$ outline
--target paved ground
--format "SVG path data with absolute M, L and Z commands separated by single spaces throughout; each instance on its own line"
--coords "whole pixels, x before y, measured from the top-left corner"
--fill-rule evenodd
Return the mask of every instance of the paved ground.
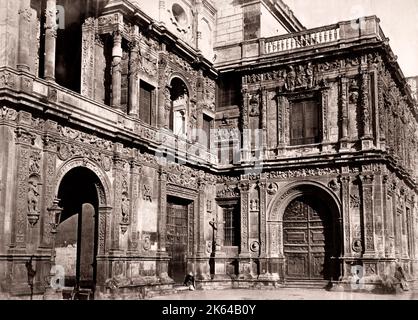
M 148 299 L 151 300 L 418 300 L 418 291 L 411 291 L 400 294 L 392 295 L 385 295 L 368 293 L 352 292 L 331 292 L 319 289 L 308 289 L 280 288 L 282 289 L 270 290 L 255 290 L 239 289 L 211 290 L 183 291 L 176 294 L 158 296 Z

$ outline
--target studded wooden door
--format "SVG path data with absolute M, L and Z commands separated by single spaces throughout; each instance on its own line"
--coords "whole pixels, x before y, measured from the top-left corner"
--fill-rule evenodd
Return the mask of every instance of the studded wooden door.
M 168 274 L 176 283 L 183 283 L 186 272 L 186 260 L 188 237 L 188 205 L 169 201 L 167 204 L 167 239 L 166 244 L 167 250 L 171 258 L 168 267 Z
M 291 279 L 310 280 L 329 279 L 329 268 L 330 246 L 332 241 L 330 231 L 330 216 L 323 204 L 312 198 L 299 197 L 291 202 L 285 211 L 283 220 L 284 252 L 286 260 L 286 278 Z

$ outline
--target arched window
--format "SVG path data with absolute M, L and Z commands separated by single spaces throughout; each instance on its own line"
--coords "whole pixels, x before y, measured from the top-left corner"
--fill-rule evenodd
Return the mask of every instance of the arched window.
M 172 105 L 172 109 L 169 116 L 169 128 L 176 135 L 185 137 L 187 134 L 187 125 L 186 127 L 187 120 L 187 116 L 189 100 L 189 94 L 187 88 L 185 84 L 182 80 L 178 78 L 174 78 L 171 82 L 171 90 L 170 90 Z

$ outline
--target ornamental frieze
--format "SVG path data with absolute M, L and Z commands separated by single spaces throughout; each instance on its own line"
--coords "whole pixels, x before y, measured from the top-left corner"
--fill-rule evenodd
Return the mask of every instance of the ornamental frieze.
M 223 183 L 232 182 L 236 182 L 240 181 L 240 177 L 238 176 L 217 176 L 216 179 L 217 179 L 217 183 Z
M 236 186 L 232 185 L 227 185 L 222 188 L 222 189 L 217 191 L 216 196 L 218 198 L 237 198 L 240 196 L 240 192 L 238 188 Z
M 313 176 L 324 176 L 328 175 L 337 174 L 339 173 L 339 169 L 335 168 L 316 168 L 306 169 L 302 168 L 302 169 L 295 170 L 279 171 L 275 171 L 267 173 L 267 178 L 270 179 L 282 179 L 295 178 Z
M 16 110 L 9 108 L 5 106 L 3 106 L 0 110 L 0 120 L 3 120 L 16 121 L 17 117 L 18 114 Z
M 167 182 L 178 186 L 181 186 L 194 189 L 198 189 L 199 186 L 197 178 L 181 173 L 179 174 L 172 173 L 168 173 L 167 176 Z
M 58 126 L 58 130 L 61 135 L 62 136 L 66 138 L 70 139 L 75 142 L 78 142 L 88 144 L 95 147 L 105 150 L 112 151 L 113 149 L 113 143 L 107 140 L 97 137 L 96 135 L 90 134 L 73 129 L 68 127 Z
M 60 143 L 58 147 L 58 158 L 63 161 L 67 160 L 74 157 L 80 157 L 87 158 L 92 160 L 98 164 L 106 171 L 110 171 L 112 166 L 112 160 L 111 156 L 103 154 L 95 150 L 88 149 L 82 146 L 64 143 Z

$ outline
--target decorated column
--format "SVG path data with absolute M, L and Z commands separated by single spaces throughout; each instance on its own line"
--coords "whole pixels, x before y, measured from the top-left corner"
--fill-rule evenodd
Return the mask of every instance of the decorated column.
M 141 168 L 141 164 L 136 161 L 134 156 L 130 163 L 130 183 L 131 197 L 132 201 L 130 201 L 131 208 L 130 230 L 128 242 L 128 251 L 132 251 L 134 252 L 138 250 L 139 235 L 138 228 L 137 219 L 138 207 L 139 191 Z
M 371 174 L 364 174 L 360 176 L 362 191 L 362 199 L 363 197 L 362 205 L 362 209 L 364 232 L 364 238 L 365 246 L 364 257 L 374 257 L 375 252 L 374 219 L 374 206 L 373 208 L 374 197 L 373 199 L 374 193 L 373 186 L 374 176 Z
M 82 26 L 82 56 L 81 79 L 81 93 L 82 95 L 90 98 L 94 98 L 95 90 L 95 79 L 94 75 L 96 66 L 95 59 L 96 52 L 95 48 L 96 38 L 96 20 L 93 18 L 87 18 Z
M 240 251 L 239 258 L 240 256 L 239 265 L 239 277 L 243 279 L 251 278 L 251 263 L 249 249 L 248 241 L 249 231 L 249 222 L 248 224 L 249 216 L 249 190 L 250 186 L 248 181 L 241 181 L 239 187 L 240 191 L 241 207 L 240 205 L 241 213 L 241 219 L 240 223 L 241 231 Z
M 46 12 L 45 35 L 45 66 L 44 75 L 46 80 L 55 81 L 55 67 L 56 45 L 57 31 L 56 18 L 57 20 L 56 13 L 57 10 L 56 5 L 56 0 L 47 0 L 46 5 Z
M 349 125 L 348 120 L 348 111 L 349 107 L 348 92 L 348 79 L 344 76 L 342 76 L 340 80 L 341 91 L 340 96 L 340 109 L 341 107 L 340 114 L 341 115 L 340 122 L 341 127 L 340 146 L 340 150 L 344 150 L 348 149 L 347 141 L 348 139 L 348 129 Z
M 158 276 L 162 279 L 170 280 L 167 273 L 168 271 L 168 264 L 169 258 L 166 252 L 166 230 L 167 208 L 167 171 L 162 165 L 159 169 L 159 198 L 158 209 L 157 224 L 157 228 L 159 232 L 157 233 L 158 239 L 158 250 L 157 255 L 158 257 L 156 269 Z
M 350 211 L 350 176 L 345 175 L 340 177 L 341 189 L 342 208 L 343 222 L 343 233 L 344 237 L 343 241 L 344 249 L 344 256 L 348 257 L 352 255 L 352 245 L 351 234 Z
M 133 33 L 134 40 L 130 43 L 129 78 L 129 115 L 134 116 L 139 116 L 139 73 L 140 63 L 139 50 L 140 52 L 138 36 L 139 38 L 139 30 L 137 24 L 134 27 L 134 35 Z
M 54 184 L 55 180 L 56 158 L 57 146 L 57 142 L 52 137 L 49 132 L 54 132 L 57 126 L 57 123 L 47 119 L 44 126 L 46 133 L 43 138 L 44 167 L 43 169 L 44 177 L 44 183 L 43 187 L 44 199 L 42 207 L 43 212 L 47 212 L 48 208 L 53 205 L 53 202 L 56 196 L 55 191 L 55 186 Z M 41 238 L 41 247 L 47 248 L 51 247 L 51 217 L 43 215 L 42 219 Z
M 369 85 L 370 77 L 367 64 L 368 63 L 363 61 L 361 68 L 361 102 L 362 124 L 362 133 L 361 137 L 362 143 L 362 149 L 368 149 L 372 147 L 372 141 L 373 139 L 371 129 L 370 91 L 370 83 Z
M 18 50 L 18 58 L 17 69 L 24 71 L 30 71 L 30 53 L 31 47 L 29 44 L 31 41 L 31 20 L 32 14 L 30 6 L 31 0 L 20 0 L 19 17 L 19 27 Z
M 112 101 L 111 106 L 116 109 L 121 109 L 121 75 L 122 69 L 121 71 L 122 49 L 122 34 L 118 31 L 113 32 L 113 39 L 112 62 Z

